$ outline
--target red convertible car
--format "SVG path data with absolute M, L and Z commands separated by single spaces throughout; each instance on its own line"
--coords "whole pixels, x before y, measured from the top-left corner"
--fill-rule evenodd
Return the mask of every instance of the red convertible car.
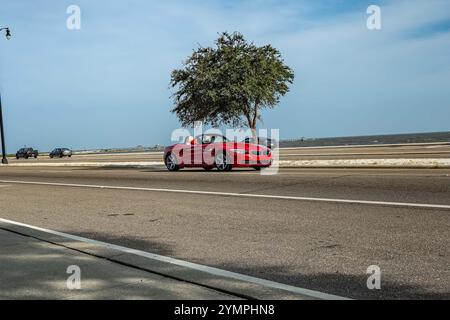
M 270 149 L 265 146 L 247 142 L 241 142 L 229 141 L 225 136 L 214 134 L 205 134 L 195 138 L 189 136 L 184 144 L 176 144 L 165 148 L 164 155 L 164 161 L 169 171 L 176 171 L 181 168 L 190 167 L 201 167 L 208 171 L 215 167 L 220 171 L 228 171 L 235 167 L 250 167 L 259 170 L 272 164 L 272 153 Z

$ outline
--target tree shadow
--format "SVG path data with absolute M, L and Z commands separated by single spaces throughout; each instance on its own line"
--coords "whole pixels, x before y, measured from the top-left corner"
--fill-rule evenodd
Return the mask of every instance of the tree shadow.
M 367 288 L 367 279 L 370 276 L 364 273 L 360 274 L 347 274 L 342 272 L 330 273 L 316 272 L 308 274 L 301 274 L 290 268 L 280 265 L 252 265 L 248 267 L 237 266 L 232 263 L 223 264 L 214 266 L 226 270 L 232 270 L 239 273 L 251 275 L 286 284 L 354 299 L 373 300 L 394 300 L 398 299 L 429 300 L 446 300 L 450 299 L 450 284 L 448 284 L 446 290 L 438 292 L 433 288 L 412 283 L 408 284 L 399 282 L 392 279 L 388 279 L 382 275 L 381 282 L 381 289 L 375 289 L 371 290 Z
M 275 265 L 264 265 L 251 263 L 246 267 L 242 267 L 242 261 L 223 263 L 212 262 L 204 259 L 195 258 L 189 261 L 193 262 L 256 277 L 299 287 L 356 299 L 450 299 L 450 283 L 447 283 L 447 289 L 444 293 L 433 288 L 414 283 L 412 278 L 410 283 L 406 283 L 394 280 L 392 276 L 382 276 L 380 290 L 375 289 L 371 290 L 367 288 L 367 280 L 369 276 L 365 273 L 357 274 L 350 274 L 343 272 L 328 273 L 318 272 L 308 274 L 300 273 L 293 268 L 281 264 Z M 122 237 L 118 237 L 107 234 L 99 233 L 82 233 L 74 231 L 75 234 L 88 238 L 93 238 L 110 243 L 121 245 L 149 252 L 172 257 L 177 258 L 176 253 L 175 246 L 169 246 L 154 239 L 145 239 L 126 236 Z
M 165 299 L 187 299 L 192 300 L 203 299 L 236 299 L 236 297 L 210 289 L 164 276 L 117 263 L 88 254 L 36 239 L 0 229 L 0 236 L 3 241 L 6 237 L 6 242 L 2 242 L 2 247 L 0 251 L 0 300 L 29 299 L 50 300 L 69 299 Z M 70 266 L 80 269 L 80 290 L 73 289 L 74 282 L 68 279 L 74 275 L 74 269 L 68 270 Z M 165 245 L 160 244 L 155 247 L 163 253 L 169 252 Z M 132 241 L 142 241 L 137 238 Z M 147 244 L 153 244 L 147 240 Z
M 156 281 L 154 274 L 128 267 L 124 271 L 123 267 L 107 268 L 107 265 L 112 263 L 103 259 L 94 266 L 89 266 L 90 255 L 60 247 L 47 251 L 42 248 L 45 244 L 30 237 L 30 245 L 18 247 L 14 244 L 3 243 L 0 253 L 0 299 L 71 299 L 113 299 L 118 298 L 141 299 L 208 299 L 204 292 L 198 288 L 189 287 L 186 283 L 173 282 L 164 276 Z M 280 264 L 255 264 L 248 261 L 244 268 L 241 261 L 223 263 L 213 262 L 204 259 L 192 258 L 192 262 L 303 288 L 355 299 L 450 299 L 449 283 L 443 290 L 415 283 L 413 278 L 409 283 L 401 282 L 390 275 L 382 276 L 380 290 L 369 290 L 366 285 L 368 276 L 364 273 L 358 274 L 343 271 L 332 273 L 317 272 L 299 273 L 296 269 Z M 66 231 L 68 233 L 87 238 L 176 258 L 174 247 L 150 237 L 117 236 L 99 232 L 80 232 L 76 230 Z M 66 288 L 67 277 L 66 268 L 70 265 L 79 265 L 83 271 L 83 281 L 86 291 L 71 291 Z M 213 283 L 216 281 L 213 275 L 205 274 L 202 280 Z M 211 290 L 209 298 L 227 298 Z M 157 272 L 170 274 L 170 269 Z

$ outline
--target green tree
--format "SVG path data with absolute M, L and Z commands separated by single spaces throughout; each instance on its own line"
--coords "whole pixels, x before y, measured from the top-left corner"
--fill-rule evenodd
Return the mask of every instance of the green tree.
M 183 125 L 187 126 L 199 121 L 216 126 L 222 124 L 236 126 L 248 126 L 256 137 L 256 128 L 258 120 L 261 120 L 261 109 L 275 107 L 283 96 L 289 91 L 289 84 L 293 83 L 294 73 L 284 62 L 279 51 L 270 45 L 259 47 L 246 41 L 243 35 L 236 32 L 231 34 L 223 32 L 215 43 L 215 47 L 199 48 L 184 62 L 183 68 L 172 71 L 170 86 L 176 90 L 173 96 L 175 106 L 171 111 L 175 113 Z

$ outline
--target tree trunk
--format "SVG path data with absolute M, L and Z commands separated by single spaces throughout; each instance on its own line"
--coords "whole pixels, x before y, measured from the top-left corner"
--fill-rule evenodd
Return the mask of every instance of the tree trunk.
M 255 128 L 251 128 L 252 134 L 252 136 L 255 140 L 257 137 L 257 133 L 256 126 Z
M 244 114 L 247 120 L 248 126 L 252 133 L 252 137 L 256 139 L 257 137 L 257 131 L 256 126 L 257 128 L 258 110 L 258 104 L 255 103 L 255 104 L 254 108 L 251 108 L 251 106 L 247 105 Z
M 257 129 L 256 131 L 258 116 L 258 107 L 259 109 L 258 103 L 255 103 L 253 115 L 252 124 L 251 124 L 250 128 L 252 131 L 253 138 L 257 139 Z
M 255 118 L 251 118 L 250 115 L 246 115 L 248 126 L 249 130 L 250 129 L 252 133 L 252 137 L 255 138 L 257 137 L 256 123 L 256 119 Z

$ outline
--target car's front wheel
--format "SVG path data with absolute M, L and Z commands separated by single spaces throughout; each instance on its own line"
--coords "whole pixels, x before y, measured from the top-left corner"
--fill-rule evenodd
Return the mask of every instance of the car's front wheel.
M 225 152 L 219 152 L 215 157 L 215 165 L 218 171 L 229 171 L 232 169 L 232 165 L 230 163 L 229 159 L 226 154 Z
M 171 153 L 165 157 L 165 164 L 168 170 L 171 171 L 178 171 L 180 168 L 178 164 L 178 161 L 175 155 Z

